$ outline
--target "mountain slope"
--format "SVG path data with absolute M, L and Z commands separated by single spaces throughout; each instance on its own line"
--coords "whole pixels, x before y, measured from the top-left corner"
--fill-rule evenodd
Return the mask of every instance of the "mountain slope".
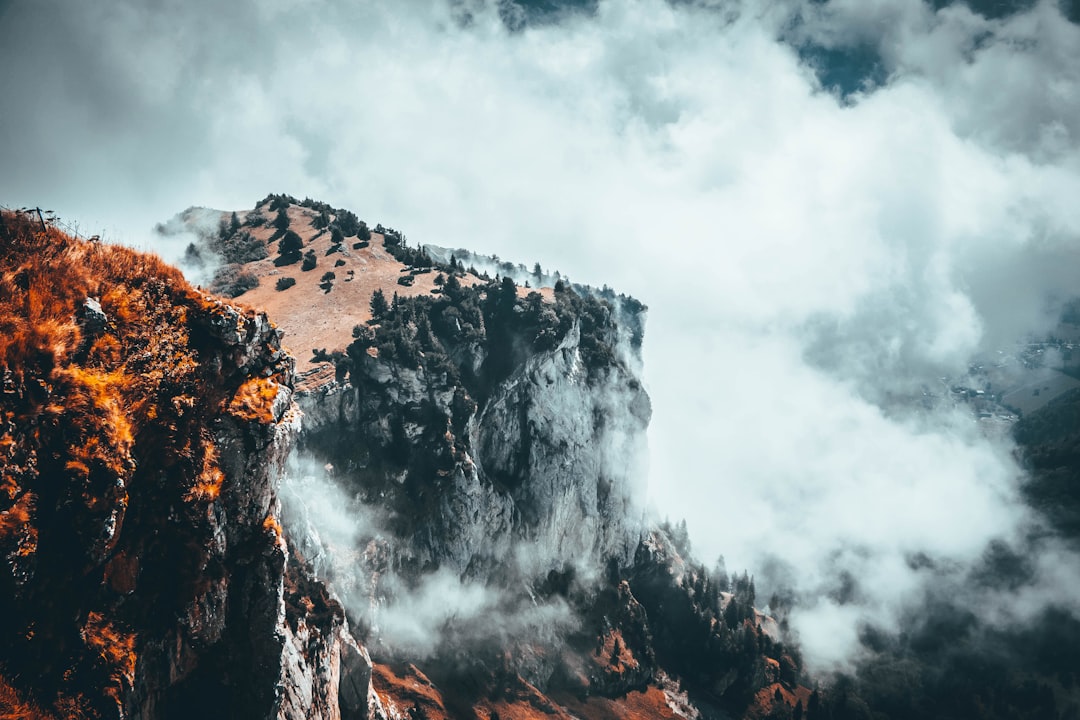
M 43 232 L 21 215 L 4 213 L 0 230 L 0 420 L 0 551 L 0 707 L 12 717 L 306 717 L 312 709 L 311 696 L 337 694 L 336 679 L 319 669 L 339 661 L 344 630 L 341 608 L 290 557 L 277 520 L 276 481 L 299 424 L 291 402 L 292 360 L 280 349 L 278 334 L 263 314 L 244 313 L 191 289 L 177 270 L 128 249 L 77 240 L 49 228 Z M 293 669 L 281 660 L 298 632 L 312 637 Z M 307 684 L 306 708 L 293 708 L 281 689 Z M 296 587 L 307 603 L 291 603 L 286 587 Z
M 378 226 L 370 238 L 352 213 L 314 201 L 271 195 L 246 214 L 213 213 L 201 232 L 204 253 L 265 236 L 267 257 L 241 266 L 259 276 L 259 286 L 237 297 L 248 304 L 275 298 L 286 342 L 312 343 L 327 370 L 309 375 L 297 400 L 304 413 L 300 446 L 312 466 L 341 494 L 342 517 L 327 524 L 306 501 L 321 492 L 306 484 L 299 492 L 290 530 L 300 551 L 343 600 L 351 623 L 376 658 L 375 688 L 388 708 L 417 703 L 429 716 L 482 714 L 506 688 L 520 688 L 517 704 L 543 701 L 564 710 L 567 697 L 580 697 L 573 714 L 584 717 L 624 708 L 634 691 L 678 705 L 663 678 L 676 675 L 690 682 L 686 706 L 709 717 L 765 713 L 775 702 L 797 703 L 798 661 L 752 610 L 752 583 L 745 577 L 736 589 L 688 559 L 686 541 L 674 542 L 671 528 L 653 527 L 635 505 L 650 409 L 639 375 L 645 308 L 634 299 L 556 281 L 555 287 L 519 287 L 512 280 L 468 272 L 449 254 L 434 260 L 425 248 L 409 247 L 401 233 Z M 340 279 L 313 293 L 321 262 L 331 259 L 353 273 L 348 294 L 337 295 Z M 395 631 L 397 608 L 410 608 L 421 631 L 423 642 Z M 430 613 L 415 606 L 439 587 L 451 609 Z M 328 524 L 355 525 L 352 537 L 327 542 Z M 297 285 L 273 291 L 267 281 L 284 272 L 297 277 Z M 379 308 L 356 290 L 394 295 L 398 298 Z M 452 606 L 456 595 L 478 598 L 483 610 Z M 312 251 L 316 271 L 295 270 L 300 257 Z M 309 317 L 335 317 L 313 337 Z M 297 245 L 292 261 L 279 259 Z
M 3 215 L 0 318 L 3 389 L 0 610 L 0 709 L 10 716 L 332 718 L 761 717 L 807 699 L 796 654 L 784 646 L 778 625 L 755 611 L 753 581 L 709 571 L 691 559 L 684 530 L 650 522 L 635 505 L 636 480 L 650 408 L 638 375 L 645 308 L 632 299 L 561 283 L 536 291 L 435 261 L 391 229 L 371 233 L 349 212 L 272 195 L 244 217 L 215 213 L 189 257 L 225 261 L 213 286 L 250 304 L 288 298 L 276 310 L 287 341 L 316 343 L 300 393 L 278 331 L 261 311 L 239 309 L 188 286 L 178 272 L 147 256 L 43 230 L 16 213 Z M 351 270 L 357 298 L 339 292 L 343 279 L 315 277 L 327 256 Z M 334 252 L 306 260 L 325 238 Z M 298 282 L 278 291 L 276 279 L 287 272 Z

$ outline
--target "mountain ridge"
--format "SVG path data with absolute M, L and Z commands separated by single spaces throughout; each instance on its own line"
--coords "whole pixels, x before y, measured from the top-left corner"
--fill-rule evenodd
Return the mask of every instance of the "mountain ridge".
M 798 659 L 762 629 L 766 620 L 752 610 L 753 584 L 744 575 L 729 594 L 711 572 L 682 558 L 678 528 L 651 525 L 632 510 L 634 456 L 641 448 L 650 407 L 636 370 L 642 325 L 621 323 L 645 311 L 637 301 L 583 294 L 562 282 L 545 294 L 444 266 L 442 285 L 425 286 L 429 258 L 387 228 L 372 236 L 414 281 L 394 302 L 364 304 L 372 322 L 357 322 L 335 352 L 312 353 L 328 371 L 298 387 L 292 359 L 281 349 L 283 331 L 258 311 L 237 309 L 188 286 L 175 270 L 143 255 L 34 228 L 23 216 L 4 215 L 4 279 L 10 289 L 3 322 L 67 332 L 62 348 L 50 336 L 4 351 L 5 378 L 12 378 L 4 447 L 17 449 L 31 421 L 18 404 L 42 391 L 58 406 L 56 357 L 93 388 L 129 392 L 125 401 L 93 400 L 114 419 L 99 427 L 80 414 L 52 425 L 52 432 L 102 434 L 137 408 L 131 441 L 121 432 L 113 449 L 135 448 L 125 487 L 130 504 L 119 521 L 97 519 L 99 490 L 87 495 L 90 529 L 115 528 L 104 546 L 77 532 L 70 542 L 99 548 L 71 601 L 82 607 L 72 627 L 35 599 L 76 572 L 64 563 L 47 562 L 4 615 L 4 631 L 14 638 L 43 617 L 66 628 L 66 642 L 38 629 L 3 654 L 0 702 L 12 712 L 99 717 L 178 717 L 196 714 L 244 717 L 530 717 L 553 713 L 579 717 L 755 717 L 809 692 L 798 685 Z M 346 512 L 366 504 L 380 524 L 345 547 L 329 545 L 325 517 L 292 515 L 287 493 L 299 474 L 288 467 L 298 453 L 346 497 Z M 451 591 L 473 602 L 429 628 L 426 649 L 412 659 L 391 631 L 393 619 L 444 579 Z M 19 539 L 38 527 L 33 519 L 51 504 L 18 503 L 42 476 L 25 467 L 4 511 L 5 582 L 20 583 Z M 37 286 L 62 288 L 49 317 L 34 313 Z M 52 477 L 70 485 L 82 470 L 59 460 Z M 286 201 L 277 254 L 298 212 Z M 270 259 L 244 236 L 230 246 Z M 241 232 L 225 215 L 220 244 Z M 54 359 L 40 365 L 27 364 L 50 344 Z M 170 477 L 176 488 L 162 496 L 154 477 Z M 317 229 L 305 226 L 299 242 L 307 250 Z M 177 567 L 186 583 L 165 582 Z M 41 667 L 41 653 L 64 661 Z M 351 587 L 341 568 L 358 575 Z

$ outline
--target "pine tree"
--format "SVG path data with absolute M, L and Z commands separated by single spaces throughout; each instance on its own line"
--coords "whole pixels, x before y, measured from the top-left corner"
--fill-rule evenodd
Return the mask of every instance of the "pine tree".
M 303 247 L 303 242 L 299 235 L 291 230 L 287 230 L 279 243 L 279 256 L 275 261 L 275 265 L 279 266 L 292 264 L 300 260 L 300 251 Z
M 382 318 L 388 311 L 389 307 L 382 289 L 377 289 L 373 292 L 370 303 L 370 306 L 373 318 L 377 320 Z
M 289 227 L 290 221 L 285 208 L 280 208 L 273 222 L 273 226 L 280 231 L 284 231 Z

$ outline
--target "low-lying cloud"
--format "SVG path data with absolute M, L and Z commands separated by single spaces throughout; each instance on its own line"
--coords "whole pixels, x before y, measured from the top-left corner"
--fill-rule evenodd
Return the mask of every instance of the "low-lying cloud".
M 894 625 L 929 582 L 915 556 L 964 573 L 994 539 L 1015 542 L 1032 518 L 1017 499 L 1023 477 L 1005 441 L 982 434 L 970 416 L 946 403 L 912 404 L 922 385 L 965 375 L 969 358 L 1052 328 L 1058 302 L 1075 294 L 1080 234 L 1080 31 L 1048 0 L 1016 15 L 988 20 L 957 4 L 936 11 L 917 0 L 746 3 L 610 0 L 556 23 L 509 32 L 491 4 L 471 3 L 471 22 L 462 24 L 461 3 L 253 2 L 159 6 L 118 0 L 107 4 L 18 3 L 0 9 L 0 46 L 5 54 L 0 142 L 5 164 L 0 194 L 6 204 L 41 204 L 131 244 L 152 246 L 151 225 L 190 205 L 245 209 L 272 190 L 316 197 L 404 230 L 413 241 L 473 249 L 633 294 L 651 306 L 644 373 L 653 401 L 650 489 L 659 512 L 688 519 L 694 544 L 706 560 L 723 553 L 730 567 L 772 568 L 808 599 L 794 619 L 809 661 L 821 668 L 850 660 L 861 622 Z M 883 79 L 843 98 L 822 87 L 800 49 L 866 46 L 879 60 Z M 986 611 L 989 618 L 1038 602 L 1070 603 L 1080 579 L 1074 557 L 1065 553 L 1056 578 Z M 855 599 L 841 603 L 830 590 L 845 571 L 860 580 Z
M 429 572 L 400 572 L 397 564 L 405 556 L 394 537 L 377 521 L 381 509 L 363 504 L 347 489 L 347 480 L 336 479 L 333 467 L 321 465 L 300 452 L 292 453 L 281 487 L 283 517 L 294 547 L 343 602 L 351 619 L 363 627 L 362 633 L 375 650 L 416 661 L 437 656 L 445 659 L 466 651 L 494 652 L 520 643 L 556 648 L 578 624 L 578 619 L 561 596 L 540 597 L 528 582 L 534 580 L 539 553 L 523 541 L 505 561 L 504 576 L 498 579 L 468 578 L 447 567 Z M 520 567 L 520 581 L 513 580 L 515 565 Z M 549 561 L 542 572 L 553 568 Z

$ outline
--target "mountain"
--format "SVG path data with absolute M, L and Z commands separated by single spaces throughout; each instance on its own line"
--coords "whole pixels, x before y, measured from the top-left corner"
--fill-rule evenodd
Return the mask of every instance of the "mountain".
M 0 539 L 4 551 L 0 662 L 0 708 L 11 717 L 207 717 L 297 718 L 758 717 L 800 713 L 812 701 L 781 621 L 756 612 L 753 580 L 694 562 L 683 526 L 656 524 L 636 504 L 650 404 L 639 377 L 645 307 L 632 298 L 563 283 L 536 289 L 467 272 L 457 260 L 438 262 L 397 232 L 321 203 L 271 195 L 247 212 L 188 211 L 159 229 L 164 233 L 196 232 L 186 262 L 215 270 L 210 286 L 232 302 L 190 286 L 176 269 L 133 251 L 71 237 L 17 213 L 3 214 L 0 313 L 4 457 Z
M 896 633 L 869 626 L 861 628 L 862 656 L 850 672 L 808 679 L 785 618 L 791 601 L 774 595 L 762 615 L 753 578 L 697 562 L 682 523 L 656 522 L 638 504 L 650 403 L 640 377 L 646 308 L 634 298 L 570 283 L 561 276 L 456 250 L 410 245 L 404 234 L 320 202 L 270 194 L 249 211 L 187 210 L 158 231 L 193 235 L 184 263 L 207 280 L 205 291 L 153 256 L 71 236 L 25 213 L 0 214 L 0 451 L 0 584 L 0 717 L 479 718 L 980 718 L 1077 717 L 1080 624 L 1054 605 L 1023 625 L 986 626 L 950 585 L 933 588 Z M 1076 391 L 1024 417 L 1013 432 L 1030 475 L 1024 494 L 1044 519 L 1019 546 L 993 545 L 963 582 L 995 592 L 1022 591 L 1031 580 L 1030 558 L 1076 541 Z
M 238 309 L 191 288 L 176 269 L 127 249 L 76 239 L 5 212 L 0 231 L 0 363 L 2 367 L 3 452 L 0 539 L 4 560 L 0 581 L 0 706 L 8 717 L 189 717 L 198 711 L 213 717 L 319 716 L 318 707 L 343 704 L 338 677 L 363 684 L 367 667 L 361 650 L 349 640 L 340 604 L 291 557 L 278 518 L 277 479 L 300 426 L 293 400 L 294 367 L 266 315 Z M 302 687 L 302 700 L 281 690 Z

